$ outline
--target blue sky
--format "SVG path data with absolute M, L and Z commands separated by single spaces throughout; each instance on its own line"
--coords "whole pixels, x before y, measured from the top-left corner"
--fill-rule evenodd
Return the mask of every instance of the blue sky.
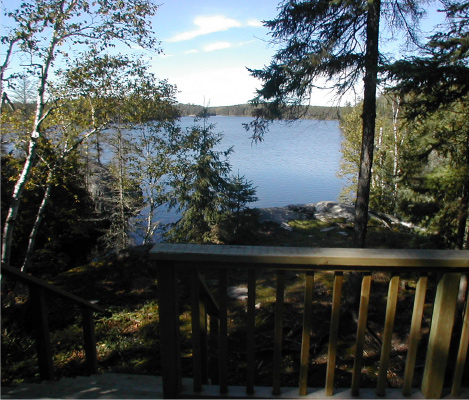
M 262 25 L 261 21 L 276 18 L 279 0 L 166 0 L 161 6 L 154 20 L 155 35 L 162 41 L 163 55 L 154 58 L 152 62 L 153 70 L 160 78 L 166 78 L 179 89 L 178 101 L 185 103 L 202 104 L 214 106 L 231 105 L 245 103 L 254 97 L 256 88 L 260 88 L 260 82 L 251 77 L 246 67 L 257 69 L 269 64 L 276 50 L 269 42 L 269 30 Z M 331 105 L 334 101 L 333 93 L 326 90 L 316 90 L 312 92 L 311 105 Z M 431 7 L 423 25 L 424 29 L 431 29 L 438 19 L 435 12 L 435 7 Z M 361 94 L 359 83 L 356 93 L 351 93 L 342 100 L 354 103 Z M 387 45 L 395 51 L 396 42 L 391 42 Z
M 276 48 L 269 44 L 269 30 L 262 25 L 262 21 L 275 18 L 278 12 L 277 8 L 280 0 L 160 0 L 152 0 L 161 6 L 153 20 L 154 34 L 162 43 L 163 55 L 151 55 L 151 70 L 161 79 L 166 79 L 178 89 L 177 100 L 182 103 L 216 106 L 231 105 L 245 103 L 254 97 L 256 88 L 260 88 L 261 83 L 252 77 L 245 67 L 260 69 L 269 64 Z M 334 103 L 334 95 L 326 90 L 316 90 L 312 92 L 311 105 L 329 105 Z M 438 19 L 432 6 L 423 27 L 430 29 Z M 358 84 L 356 93 L 352 93 L 342 100 L 354 103 L 361 94 L 361 88 Z M 19 6 L 18 0 L 3 0 L 2 4 L 8 8 L 13 9 Z M 397 42 L 389 42 L 387 46 L 394 50 Z M 129 51 L 120 47 L 117 51 Z
M 161 40 L 164 54 L 153 58 L 151 67 L 158 77 L 168 79 L 170 83 L 177 85 L 179 91 L 178 100 L 183 103 L 208 104 L 212 106 L 231 105 L 245 103 L 254 97 L 255 89 L 261 84 L 250 75 L 246 68 L 261 68 L 269 62 L 275 50 L 268 42 L 268 31 L 260 21 L 274 18 L 277 13 L 278 0 L 213 0 L 209 1 L 179 0 L 166 0 L 161 6 L 154 20 L 155 35 Z

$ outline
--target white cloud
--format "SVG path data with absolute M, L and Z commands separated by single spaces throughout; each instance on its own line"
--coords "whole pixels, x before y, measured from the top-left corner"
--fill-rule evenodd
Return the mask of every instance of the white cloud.
M 216 42 L 211 44 L 210 44 L 203 47 L 204 52 L 208 52 L 225 49 L 232 47 L 232 44 L 228 42 Z
M 247 25 L 249 26 L 256 27 L 263 27 L 263 25 L 262 21 L 260 21 L 255 19 L 251 19 L 247 21 Z
M 192 49 L 187 51 L 183 54 L 194 54 L 199 52 L 200 51 L 196 49 Z
M 167 41 L 174 42 L 190 40 L 196 37 L 216 32 L 225 31 L 231 28 L 236 27 L 241 27 L 242 25 L 240 22 L 234 19 L 226 17 L 222 15 L 217 15 L 213 16 L 199 16 L 194 19 L 194 23 L 197 27 L 196 29 L 178 34 Z
M 179 92 L 177 96 L 179 102 L 185 103 L 200 104 L 206 103 L 210 101 L 210 106 L 215 106 L 232 105 L 245 103 L 254 97 L 255 89 L 260 86 L 259 81 L 251 76 L 247 70 L 243 67 L 238 67 L 215 70 L 209 70 L 189 75 L 174 77 L 170 80 L 176 84 Z

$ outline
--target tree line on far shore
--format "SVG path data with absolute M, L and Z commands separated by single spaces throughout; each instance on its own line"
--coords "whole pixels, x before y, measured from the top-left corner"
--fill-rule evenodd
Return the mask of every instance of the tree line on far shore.
M 181 116 L 196 116 L 201 114 L 205 110 L 211 116 L 231 116 L 252 117 L 254 111 L 256 107 L 252 104 L 247 103 L 245 104 L 241 104 L 229 106 L 207 107 L 191 104 L 178 104 L 177 107 Z M 336 120 L 341 119 L 342 116 L 351 110 L 351 105 L 337 107 L 331 106 L 302 106 L 301 115 L 303 119 L 328 120 Z

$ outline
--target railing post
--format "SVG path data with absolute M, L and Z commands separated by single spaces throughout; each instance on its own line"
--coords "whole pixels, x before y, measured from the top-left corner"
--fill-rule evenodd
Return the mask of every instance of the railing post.
M 332 308 L 331 313 L 331 320 L 329 338 L 328 354 L 327 361 L 328 359 L 326 374 L 326 379 L 325 392 L 328 397 L 333 395 L 336 359 L 340 314 L 340 306 L 343 281 L 343 271 L 337 271 L 334 275 Z
M 93 315 L 93 311 L 87 307 L 83 306 L 82 309 L 83 338 L 84 340 L 84 348 L 86 356 L 86 363 L 87 371 L 90 375 L 98 373 L 98 365 L 95 334 L 94 327 Z
M 361 289 L 361 295 L 357 327 L 357 332 L 355 350 L 355 357 L 353 366 L 351 392 L 352 396 L 358 396 L 361 374 L 366 328 L 370 295 L 371 283 L 372 277 L 370 272 L 366 272 L 363 277 Z
M 220 393 L 224 394 L 228 393 L 228 383 L 227 379 L 228 371 L 228 360 L 227 349 L 228 345 L 227 340 L 228 335 L 227 326 L 227 270 L 223 268 L 219 270 L 219 305 L 220 309 L 219 322 L 219 342 L 218 340 L 219 348 L 219 379 Z
M 309 359 L 312 315 L 312 305 L 314 282 L 314 273 L 311 271 L 307 271 L 305 279 L 306 280 L 305 285 L 304 306 L 302 340 L 300 360 L 299 394 L 301 396 L 305 396 L 307 393 L 307 383 Z
M 219 361 L 218 351 L 219 347 L 219 319 L 214 316 L 215 315 L 210 315 L 210 319 L 209 324 L 210 328 L 209 333 L 210 364 L 209 367 L 210 383 L 213 385 L 219 385 L 219 367 L 218 369 Z
M 164 398 L 177 398 L 180 392 L 181 382 L 179 339 L 179 319 L 176 266 L 170 261 L 165 262 L 159 261 L 157 265 L 159 274 L 158 285 L 159 310 L 160 324 L 160 340 L 161 364 L 163 383 L 163 394 Z
M 464 313 L 463 323 L 460 340 L 458 353 L 453 378 L 451 393 L 452 396 L 459 396 L 460 393 L 463 371 L 466 360 L 469 344 L 469 299 L 466 299 L 466 305 Z
M 248 289 L 247 312 L 247 325 L 246 329 L 247 339 L 247 375 L 246 394 L 250 395 L 254 393 L 255 379 L 256 368 L 255 363 L 255 317 L 256 283 L 256 276 L 255 269 L 248 269 Z
M 54 378 L 52 350 L 50 341 L 50 337 L 47 306 L 46 307 L 44 288 L 37 286 L 31 285 L 29 286 L 31 303 L 33 306 L 33 316 L 35 328 L 36 342 L 40 376 L 42 380 L 53 380 Z
M 194 268 L 191 272 L 191 316 L 192 332 L 193 354 L 193 388 L 195 392 L 200 392 L 202 389 L 203 370 L 202 363 L 202 338 L 201 329 L 204 324 L 201 307 L 202 304 L 200 294 L 198 269 Z
M 422 393 L 427 398 L 441 398 L 443 387 L 448 355 L 455 316 L 458 289 L 461 274 L 457 273 L 446 273 L 441 278 L 438 283 L 434 307 L 424 372 L 422 383 Z

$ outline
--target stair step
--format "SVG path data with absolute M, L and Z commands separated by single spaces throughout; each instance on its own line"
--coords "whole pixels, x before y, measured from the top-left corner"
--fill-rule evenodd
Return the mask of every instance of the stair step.
M 142 399 L 152 399 L 163 398 L 162 381 L 161 376 L 139 375 L 108 373 L 86 377 L 64 378 L 58 381 L 45 381 L 39 384 L 22 384 L 16 387 L 2 387 L 1 399 L 53 399 L 57 398 L 64 399 L 75 399 L 79 398 L 94 399 L 121 399 L 125 398 Z M 219 395 L 219 386 L 203 385 L 202 391 L 197 393 L 193 391 L 193 380 L 189 378 L 182 378 L 182 386 L 181 397 L 190 398 L 296 398 L 323 399 L 377 399 L 376 389 L 360 389 L 359 396 L 355 397 L 351 395 L 350 389 L 337 389 L 333 396 L 326 396 L 324 389 L 308 388 L 308 394 L 302 397 L 298 396 L 298 388 L 281 388 L 281 395 L 272 397 L 272 387 L 256 387 L 253 395 L 247 395 L 244 386 L 229 386 L 227 395 Z M 420 390 L 415 389 L 410 397 L 404 397 L 400 389 L 386 389 L 386 395 L 379 399 L 424 399 Z M 462 388 L 459 399 L 469 398 L 469 388 Z M 444 391 L 444 398 L 451 398 L 448 391 Z
M 22 384 L 15 387 L 2 387 L 1 399 L 20 399 L 24 398 L 35 399 L 56 398 L 71 399 L 76 398 L 99 399 L 131 398 L 148 399 L 162 398 L 162 380 L 160 376 L 137 375 L 110 373 L 104 373 L 106 374 L 94 375 L 87 377 L 65 378 L 58 381 L 44 381 L 38 384 Z

